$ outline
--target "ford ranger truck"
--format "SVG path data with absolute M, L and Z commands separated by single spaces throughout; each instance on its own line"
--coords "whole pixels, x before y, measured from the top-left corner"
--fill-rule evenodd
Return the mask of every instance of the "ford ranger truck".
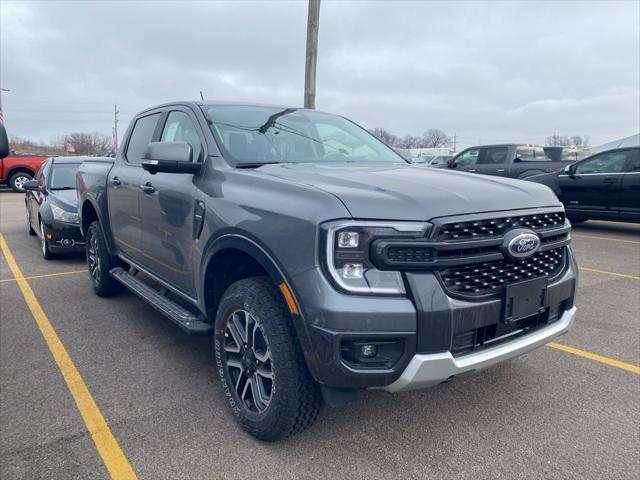
M 577 270 L 570 246 L 570 226 L 560 202 L 548 187 L 530 182 L 413 166 L 361 127 L 342 117 L 300 108 L 222 103 L 182 102 L 160 105 L 137 114 L 128 129 L 116 159 L 85 160 L 77 172 L 78 209 L 87 247 L 87 264 L 96 295 L 109 297 L 127 287 L 188 333 L 212 336 L 212 357 L 226 403 L 243 428 L 258 439 L 271 442 L 307 428 L 316 419 L 322 402 L 334 406 L 351 401 L 358 391 L 375 388 L 395 392 L 437 385 L 509 360 L 544 344 L 568 330 L 574 317 Z
M 8 186 L 14 191 L 18 193 L 25 193 L 24 185 L 27 181 L 31 180 L 39 169 L 41 165 L 48 157 L 44 156 L 22 155 L 10 155 L 0 160 L 0 184 L 4 184 Z

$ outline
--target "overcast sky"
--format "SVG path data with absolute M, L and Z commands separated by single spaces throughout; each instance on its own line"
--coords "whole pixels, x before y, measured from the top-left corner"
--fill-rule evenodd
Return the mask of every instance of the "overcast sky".
M 640 132 L 640 1 L 570 2 L 430 2 L 349 2 L 324 0 L 321 5 L 316 108 L 348 116 L 367 128 L 382 127 L 398 135 L 419 134 L 429 128 L 441 128 L 451 135 L 456 131 L 463 145 L 496 142 L 542 142 L 550 133 L 588 135 L 594 145 Z M 301 106 L 303 98 L 307 0 L 296 2 L 152 2 L 46 1 L 30 3 L 0 0 L 0 85 L 12 91 L 2 93 L 6 125 L 11 135 L 47 141 L 65 133 L 84 131 L 112 134 L 114 102 L 120 108 L 120 136 L 136 111 L 166 101 L 198 98 L 201 89 L 207 100 L 238 100 Z

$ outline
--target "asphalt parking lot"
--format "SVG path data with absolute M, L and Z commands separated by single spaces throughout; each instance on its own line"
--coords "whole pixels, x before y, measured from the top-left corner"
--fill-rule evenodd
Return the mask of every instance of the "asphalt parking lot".
M 23 195 L 0 192 L 0 227 L 4 254 L 0 256 L 0 477 L 4 479 L 118 478 L 102 459 L 119 456 L 140 479 L 327 478 L 377 479 L 382 478 L 637 478 L 640 465 L 640 225 L 589 221 L 574 228 L 573 244 L 581 272 L 576 326 L 556 343 L 479 374 L 426 390 L 392 395 L 378 390 L 364 393 L 358 402 L 340 409 L 325 408 L 316 424 L 304 433 L 275 444 L 261 444 L 242 432 L 228 413 L 216 382 L 211 339 L 188 337 L 131 293 L 104 300 L 93 295 L 82 257 L 43 261 L 37 237 L 27 236 Z M 61 372 L 70 365 L 59 367 L 48 347 L 53 341 L 56 334 L 117 443 L 99 453 Z M 11 266 L 17 266 L 35 296 L 25 296 Z M 93 436 L 107 434 L 99 422 L 91 428 Z

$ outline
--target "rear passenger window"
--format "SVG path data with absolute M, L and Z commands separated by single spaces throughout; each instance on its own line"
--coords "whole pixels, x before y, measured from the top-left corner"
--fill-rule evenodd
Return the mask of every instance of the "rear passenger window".
M 195 125 L 189 116 L 185 113 L 181 111 L 172 111 L 168 116 L 164 127 L 161 139 L 162 142 L 176 142 L 180 141 L 185 142 L 191 145 L 193 154 L 192 160 L 197 161 L 201 161 L 202 146 Z
M 127 161 L 134 164 L 140 164 L 142 161 L 142 156 L 147 146 L 152 140 L 156 125 L 161 113 L 157 113 L 143 117 L 136 120 L 127 148 L 125 156 Z
M 488 165 L 502 164 L 506 163 L 507 159 L 508 147 L 496 147 L 494 148 L 489 148 L 485 149 L 485 155 L 480 158 L 477 164 L 490 164 Z

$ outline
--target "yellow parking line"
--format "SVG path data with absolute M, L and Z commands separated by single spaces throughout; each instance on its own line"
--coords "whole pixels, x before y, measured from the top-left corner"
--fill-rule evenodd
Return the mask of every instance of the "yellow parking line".
M 0 247 L 12 272 L 26 302 L 55 361 L 62 375 L 101 457 L 112 479 L 137 479 L 136 475 L 105 420 L 81 376 L 34 294 L 16 262 L 2 234 L 0 234 Z
M 624 243 L 640 244 L 640 241 L 623 239 L 612 237 L 599 236 L 583 234 L 580 234 L 572 232 L 571 235 L 573 237 L 579 237 L 593 239 L 612 241 Z
M 68 271 L 64 272 L 60 272 L 48 274 L 35 275 L 31 276 L 21 277 L 21 279 L 27 280 L 59 276 L 84 273 L 88 270 L 84 269 L 82 270 Z M 12 278 L 8 279 L 4 279 L 0 280 L 0 283 L 9 282 L 13 282 L 19 280 L 16 278 Z
M 604 274 L 614 276 L 631 279 L 636 280 L 640 280 L 640 276 L 637 276 L 633 275 L 614 272 L 603 270 L 584 267 L 579 266 L 579 269 L 584 271 Z
M 640 366 L 616 360 L 569 346 L 553 342 L 547 344 L 549 347 L 564 351 L 579 356 L 586 358 L 618 368 L 638 374 L 640 374 Z

